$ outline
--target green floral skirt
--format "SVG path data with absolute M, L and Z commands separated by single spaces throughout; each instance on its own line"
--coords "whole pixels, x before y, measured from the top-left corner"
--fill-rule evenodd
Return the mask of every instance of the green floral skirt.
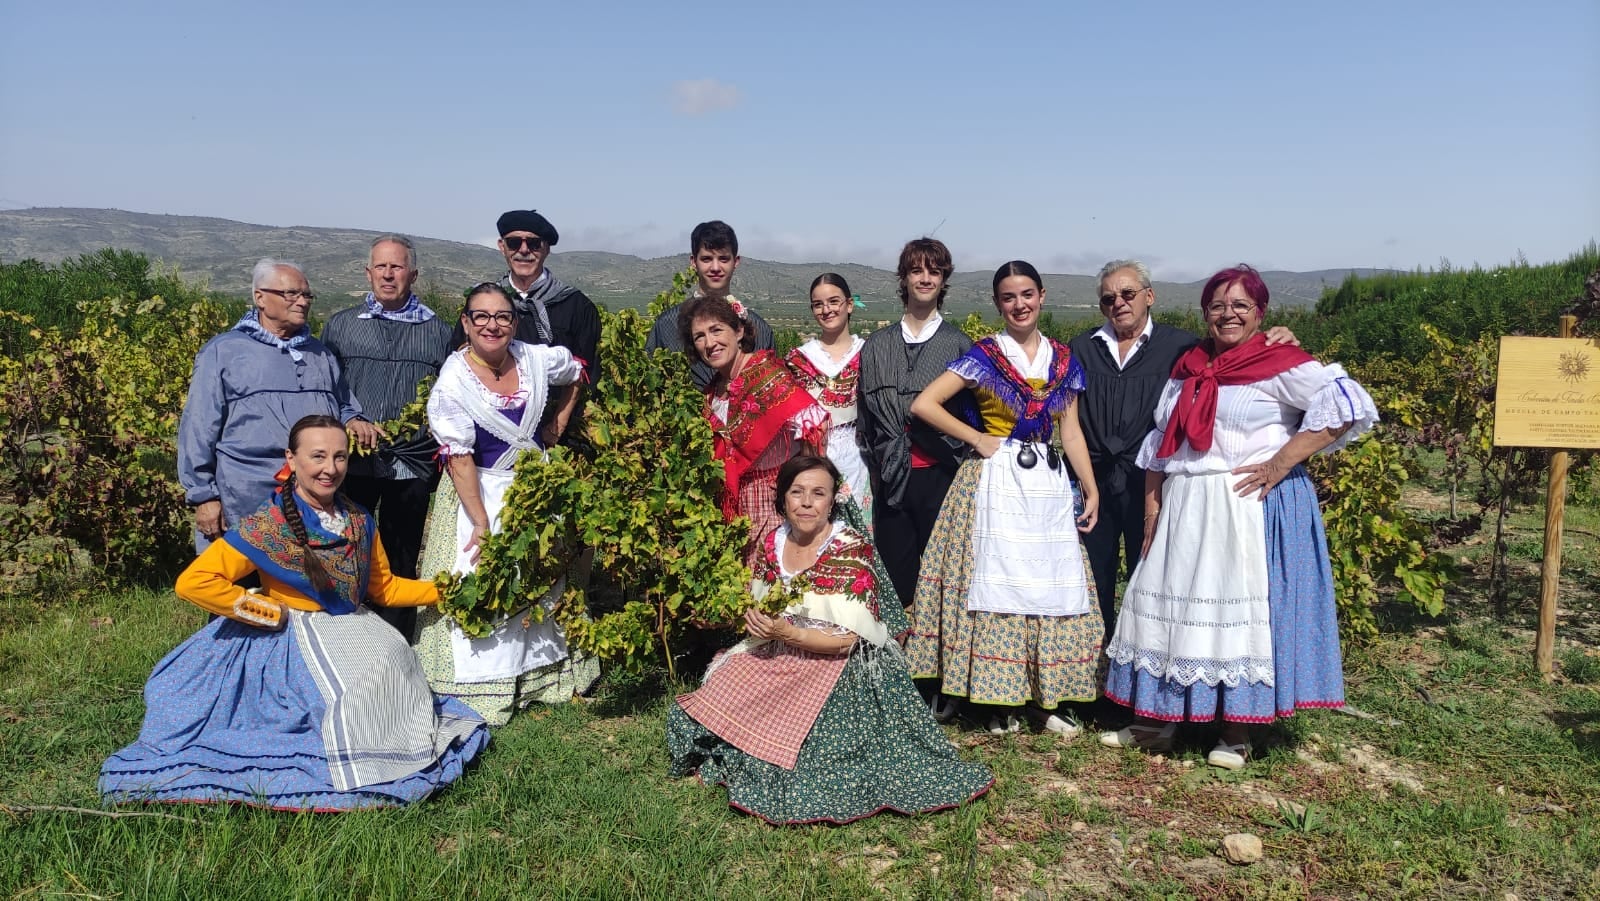
M 1101 684 L 1103 625 L 1092 576 L 1087 578 L 1091 612 L 1075 616 L 1039 616 L 967 611 L 967 593 L 972 581 L 974 501 L 984 461 L 968 460 L 963 462 L 946 496 L 923 558 L 905 651 L 912 677 L 941 679 L 941 692 L 977 703 L 1016 706 L 1032 701 L 1049 710 L 1062 701 L 1093 701 Z
M 986 792 L 994 780 L 986 765 L 962 761 L 930 715 L 905 669 L 897 646 L 882 650 L 857 648 L 803 743 L 795 768 L 789 771 L 742 752 L 702 726 L 674 703 L 668 710 L 667 735 L 671 776 L 680 777 L 697 773 L 704 783 L 726 786 L 730 806 L 775 824 L 845 823 L 888 810 L 912 815 L 958 806 Z

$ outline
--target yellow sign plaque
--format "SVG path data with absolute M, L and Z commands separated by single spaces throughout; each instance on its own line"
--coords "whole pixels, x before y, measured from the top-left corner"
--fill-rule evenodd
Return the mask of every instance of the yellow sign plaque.
M 1600 447 L 1600 340 L 1532 337 L 1501 337 L 1499 353 L 1493 443 L 1498 446 L 1517 446 L 1579 449 Z

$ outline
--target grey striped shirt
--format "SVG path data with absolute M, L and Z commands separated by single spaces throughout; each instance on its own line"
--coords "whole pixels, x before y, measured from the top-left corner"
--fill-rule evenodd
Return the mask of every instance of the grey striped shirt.
M 320 340 L 336 355 L 352 392 L 361 403 L 367 419 L 376 423 L 395 418 L 416 396 L 417 384 L 424 378 L 437 375 L 450 350 L 450 324 L 437 317 L 416 324 L 382 318 L 360 319 L 361 305 L 336 312 L 325 324 Z M 350 473 L 385 478 L 419 478 L 431 475 L 436 445 L 425 428 L 410 436 L 396 436 L 375 455 L 351 457 Z
M 899 508 L 910 472 L 910 454 L 913 441 L 935 458 L 952 466 L 965 454 L 961 442 L 945 436 L 911 416 L 910 407 L 914 398 L 972 346 L 971 340 L 955 326 L 943 320 L 928 341 L 913 345 L 905 342 L 899 321 L 880 329 L 868 337 L 861 351 L 857 440 L 875 483 L 875 492 L 887 505 Z M 976 406 L 969 392 L 961 391 L 945 407 L 962 419 L 970 419 Z

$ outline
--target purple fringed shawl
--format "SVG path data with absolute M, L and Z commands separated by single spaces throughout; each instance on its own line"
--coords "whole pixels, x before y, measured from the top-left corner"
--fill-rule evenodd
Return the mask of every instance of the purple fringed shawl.
M 1086 386 L 1084 371 L 1067 346 L 1043 335 L 1041 340 L 1048 342 L 1053 355 L 1046 384 L 1040 388 L 1033 388 L 1007 358 L 993 337 L 982 338 L 963 356 L 949 365 L 948 369 L 995 396 L 1018 417 L 1010 437 L 1014 441 L 1047 442 L 1053 434 L 1053 421 Z

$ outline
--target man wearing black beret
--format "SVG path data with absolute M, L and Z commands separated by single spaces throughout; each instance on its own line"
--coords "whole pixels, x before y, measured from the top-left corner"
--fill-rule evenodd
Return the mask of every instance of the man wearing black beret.
M 601 324 L 596 306 L 583 292 L 562 282 L 544 265 L 552 247 L 558 243 L 559 234 L 553 224 L 536 210 L 512 210 L 501 215 L 497 221 L 498 245 L 509 267 L 499 283 L 508 290 L 518 314 L 516 338 L 524 342 L 564 346 L 585 364 L 586 378 L 591 382 L 598 376 Z M 583 386 L 578 385 L 552 396 L 551 409 L 540 429 L 540 438 L 548 446 L 577 437 L 577 430 L 569 428 L 581 415 Z M 458 322 L 452 341 L 453 348 L 465 343 L 465 333 Z

